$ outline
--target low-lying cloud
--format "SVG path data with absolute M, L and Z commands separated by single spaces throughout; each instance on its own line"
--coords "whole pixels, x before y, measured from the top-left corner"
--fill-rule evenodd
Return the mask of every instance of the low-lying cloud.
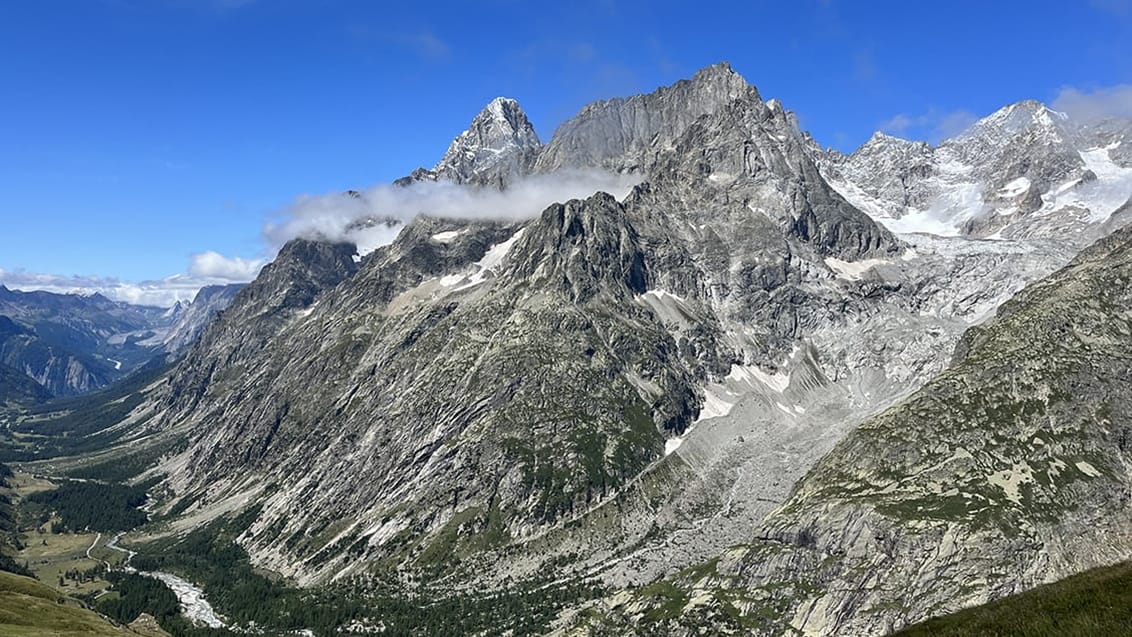
M 641 178 L 594 171 L 569 171 L 530 177 L 516 182 L 504 190 L 463 186 L 445 182 L 422 181 L 405 186 L 382 184 L 369 189 L 356 196 L 344 193 L 300 197 L 264 227 L 264 237 L 273 251 L 288 240 L 299 237 L 355 242 L 363 254 L 392 241 L 402 225 L 422 214 L 440 217 L 467 219 L 494 219 L 511 220 L 533 218 L 552 203 L 590 196 L 599 191 L 605 191 L 619 198 L 624 197 Z
M 205 279 L 215 279 L 230 282 L 240 282 L 249 281 L 257 276 L 260 270 L 266 262 L 264 259 L 248 259 L 237 257 L 227 257 L 215 251 L 209 251 L 191 255 L 188 271 L 190 277 Z

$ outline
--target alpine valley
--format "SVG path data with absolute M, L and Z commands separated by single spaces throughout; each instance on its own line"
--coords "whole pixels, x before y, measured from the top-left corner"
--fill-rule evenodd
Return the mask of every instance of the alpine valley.
M 423 213 L 402 225 L 369 190 L 342 193 L 342 205 L 362 210 L 351 227 L 396 230 L 394 240 L 359 255 L 358 245 L 315 235 L 289 240 L 253 282 L 241 288 L 202 291 L 196 302 L 171 314 L 89 298 L 0 291 L 0 373 L 10 458 L 18 472 L 74 488 L 136 489 L 146 521 L 103 528 L 93 544 L 141 571 L 169 575 L 188 612 L 147 610 L 171 634 L 238 634 L 878 635 L 1132 558 L 1132 233 L 1132 120 L 1076 121 L 1033 100 L 1009 105 L 935 146 L 878 133 L 851 155 L 823 149 L 784 107 L 721 62 L 653 93 L 590 103 L 543 143 L 517 101 L 500 97 L 483 108 L 432 168 L 420 168 L 389 187 L 405 194 L 440 187 L 507 196 L 531 185 L 601 178 L 624 186 L 512 215 Z M 69 519 L 61 495 L 41 515 Z

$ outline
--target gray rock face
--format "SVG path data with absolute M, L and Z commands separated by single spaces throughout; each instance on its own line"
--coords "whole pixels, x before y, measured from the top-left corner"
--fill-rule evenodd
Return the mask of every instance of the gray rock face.
M 647 275 L 644 257 L 637 234 L 631 225 L 624 209 L 613 197 L 605 193 L 599 193 L 586 202 L 574 201 L 548 208 L 542 215 L 540 227 L 525 234 L 516 250 L 517 255 L 503 271 L 507 281 L 557 287 L 575 302 L 585 302 L 605 292 L 625 289 L 632 294 L 643 294 L 647 289 Z
M 1084 123 L 1078 126 L 1077 131 L 1078 138 L 1084 146 L 1091 148 L 1102 148 L 1106 149 L 1113 162 L 1124 168 L 1132 168 L 1132 124 L 1132 120 L 1120 118 L 1108 118 L 1097 121 L 1092 121 Z
M 537 155 L 541 145 L 533 126 L 515 100 L 500 97 L 493 100 L 473 119 L 469 128 L 454 140 L 446 153 L 433 169 L 438 178 L 450 180 L 455 183 L 467 183 L 488 184 L 501 186 L 514 177 L 528 173 Z
M 31 405 L 42 403 L 51 398 L 51 393 L 31 377 L 21 371 L 4 364 L 0 364 L 0 407 L 15 407 Z
M 517 178 L 529 174 L 541 149 L 541 143 L 531 123 L 517 101 L 499 96 L 491 101 L 472 121 L 469 128 L 455 138 L 442 158 L 431 170 L 418 169 L 394 183 L 406 186 L 414 182 L 443 180 L 458 184 L 504 188 Z
M 762 103 L 753 90 L 713 114 L 702 116 L 678 138 L 672 150 L 660 152 L 647 169 L 657 190 L 684 205 L 709 202 L 715 206 L 728 208 L 728 221 L 747 222 L 752 217 L 766 217 L 789 237 L 809 244 L 824 256 L 837 256 L 850 260 L 897 253 L 901 245 L 891 234 L 847 202 L 826 183 L 808 154 L 806 142 L 793 117 L 775 101 Z
M 679 635 L 743 630 L 754 634 L 881 635 L 924 618 L 1025 589 L 1087 568 L 1126 558 L 1132 540 L 1127 507 L 1130 484 L 1122 468 L 1129 460 L 1128 423 L 1130 343 L 1128 278 L 1132 275 L 1132 231 L 1125 229 L 1096 244 L 1048 279 L 1032 285 L 1000 308 L 994 319 L 964 334 L 949 368 L 909 398 L 851 432 L 795 487 L 793 495 L 752 534 L 757 539 L 723 553 L 715 561 L 675 576 L 663 597 L 653 587 L 606 601 L 590 613 L 596 624 L 626 622 L 645 631 Z
M 691 80 L 684 80 L 649 94 L 598 102 L 588 105 L 576 116 L 560 126 L 537 160 L 535 170 L 544 173 L 569 168 L 599 167 L 621 172 L 638 170 L 648 154 L 669 145 L 700 116 L 713 113 L 739 98 L 747 97 L 758 100 L 758 92 L 724 62 L 706 68 L 696 73 Z
M 891 206 L 883 211 L 896 219 L 910 209 L 927 209 L 937 193 L 927 186 L 927 180 L 938 173 L 934 149 L 925 142 L 906 140 L 877 132 L 849 157 L 831 154 L 831 172 L 838 174 L 837 168 L 842 169 L 852 182 L 880 201 Z
M 182 413 L 193 410 L 221 372 L 230 378 L 240 373 L 239 365 L 245 360 L 263 351 L 279 328 L 293 313 L 309 306 L 320 293 L 352 275 L 358 269 L 353 257 L 356 252 L 354 245 L 295 239 L 284 245 L 274 261 L 263 268 L 256 280 L 240 289 L 222 317 L 209 323 L 197 342 L 169 379 L 170 393 L 164 398 L 167 408 Z
M 162 341 L 164 350 L 174 354 L 182 352 L 192 345 L 215 316 L 230 304 L 244 284 L 204 286 L 197 293 L 191 304 L 185 305 L 179 303 L 174 307 L 176 311 L 169 313 L 174 322 Z

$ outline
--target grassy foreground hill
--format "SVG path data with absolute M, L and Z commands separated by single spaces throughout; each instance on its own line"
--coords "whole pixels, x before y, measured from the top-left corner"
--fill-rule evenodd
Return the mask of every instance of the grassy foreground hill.
M 100 615 L 83 607 L 79 602 L 63 596 L 57 591 L 31 578 L 0 571 L 0 634 L 9 637 L 29 637 L 112 636 L 119 637 L 139 634 L 126 628 L 116 627 Z
M 916 624 L 895 633 L 893 637 L 963 637 L 971 635 L 982 635 L 990 637 L 1059 637 L 1113 635 L 1132 635 L 1132 561 L 1112 566 L 1095 569 L 1009 597 Z

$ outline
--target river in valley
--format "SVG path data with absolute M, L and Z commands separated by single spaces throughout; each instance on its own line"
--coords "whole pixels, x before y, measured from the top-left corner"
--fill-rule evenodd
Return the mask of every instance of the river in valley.
M 117 543 L 123 534 L 119 533 L 106 544 L 107 548 L 126 554 L 126 559 L 121 566 L 125 571 L 160 580 L 173 591 L 180 603 L 182 614 L 195 624 L 207 626 L 213 628 L 230 628 L 216 613 L 206 598 L 202 589 L 190 582 L 170 573 L 141 571 L 132 567 L 128 564 L 137 553 L 121 546 Z

